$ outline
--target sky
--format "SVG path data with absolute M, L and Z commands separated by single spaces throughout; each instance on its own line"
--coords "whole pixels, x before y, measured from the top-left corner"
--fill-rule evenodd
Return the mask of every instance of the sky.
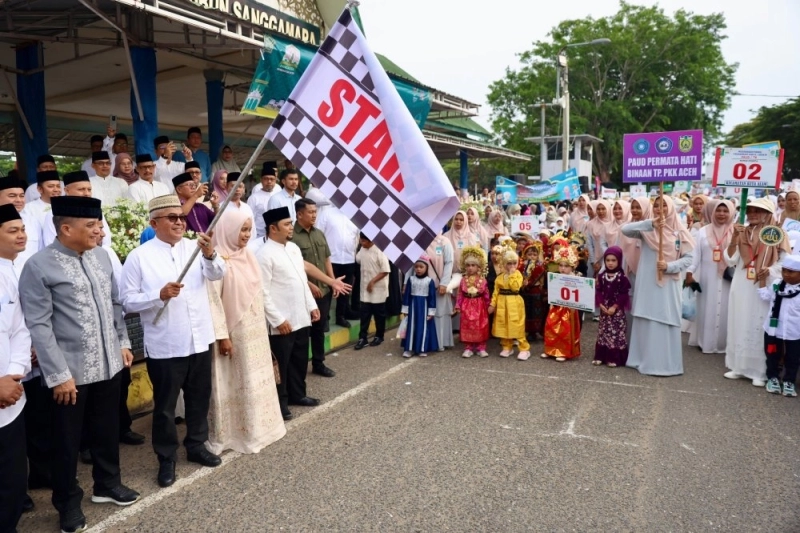
M 385 55 L 424 84 L 481 105 L 478 122 L 491 130 L 491 109 L 486 102 L 489 84 L 504 77 L 506 68 L 519 69 L 517 54 L 530 49 L 534 41 L 547 39 L 548 32 L 561 21 L 590 15 L 596 19 L 618 12 L 618 0 L 571 0 L 567 2 L 540 3 L 527 0 L 494 0 L 490 2 L 473 0 L 362 0 L 359 7 L 367 39 L 372 49 Z M 795 57 L 800 48 L 800 0 L 761 0 L 757 2 L 662 0 L 658 4 L 669 15 L 682 8 L 698 14 L 724 13 L 728 27 L 722 50 L 726 61 L 740 63 L 736 75 L 736 91 L 745 95 L 777 95 L 800 96 L 800 63 Z M 738 124 L 750 120 L 758 108 L 785 102 L 787 98 L 733 96 L 731 108 L 724 115 L 723 131 L 727 132 Z M 653 3 L 630 0 L 632 4 L 650 5 Z M 568 10 L 558 10 L 559 6 L 568 6 Z

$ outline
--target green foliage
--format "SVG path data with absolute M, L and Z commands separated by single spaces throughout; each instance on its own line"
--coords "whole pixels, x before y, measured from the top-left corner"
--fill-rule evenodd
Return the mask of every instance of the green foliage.
M 734 146 L 771 141 L 780 141 L 781 147 L 785 149 L 784 162 L 784 180 L 800 179 L 800 96 L 781 104 L 760 108 L 756 116 L 749 122 L 737 125 L 723 140 L 723 145 Z
M 54 156 L 59 174 L 62 176 L 67 173 L 80 170 L 84 159 L 80 157 L 70 157 Z M 3 176 L 7 176 L 10 171 L 16 168 L 16 161 L 10 153 L 9 155 L 0 156 L 0 172 Z
M 734 88 L 734 75 L 737 65 L 725 62 L 720 47 L 726 26 L 723 14 L 697 15 L 680 9 L 670 18 L 661 8 L 632 5 L 622 1 L 617 14 L 601 19 L 588 18 L 563 21 L 548 34 L 549 40 L 535 42 L 532 49 L 519 54 L 521 65 L 517 70 L 507 69 L 505 77 L 491 84 L 488 100 L 493 109 L 493 128 L 505 146 L 530 153 L 539 151 L 523 138 L 540 134 L 539 109 L 531 106 L 538 102 L 551 102 L 555 97 L 556 77 L 555 59 L 560 49 L 568 43 L 585 42 L 601 38 L 611 38 L 611 44 L 568 48 L 571 132 L 595 135 L 604 141 L 594 146 L 594 171 L 604 180 L 621 181 L 618 172 L 621 165 L 622 141 L 624 133 L 663 131 L 702 128 L 708 141 L 720 136 L 723 112 L 729 107 Z M 546 127 L 548 136 L 561 133 L 559 110 L 548 109 Z M 527 173 L 539 173 L 532 167 Z M 529 166 L 536 166 L 538 157 Z

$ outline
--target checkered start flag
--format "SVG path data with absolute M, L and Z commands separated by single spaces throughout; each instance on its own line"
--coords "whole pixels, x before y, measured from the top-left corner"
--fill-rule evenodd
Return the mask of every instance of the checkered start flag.
M 411 267 L 458 208 L 460 204 L 443 170 L 414 120 L 354 21 L 349 10 L 345 9 L 334 26 L 267 132 L 266 137 L 344 213 L 403 271 Z

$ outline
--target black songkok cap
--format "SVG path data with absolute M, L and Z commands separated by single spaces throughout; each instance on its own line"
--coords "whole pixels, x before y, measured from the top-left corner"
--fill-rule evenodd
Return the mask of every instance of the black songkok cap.
M 140 154 L 136 155 L 136 164 L 140 164 L 143 163 L 152 162 L 153 160 L 150 154 Z
M 277 161 L 267 161 L 263 163 L 262 169 L 261 176 L 273 176 L 277 177 Z
M 166 136 L 159 136 L 154 139 L 154 146 L 157 147 L 162 144 L 165 144 L 169 143 L 169 138 Z
M 0 224 L 11 221 L 16 220 L 21 220 L 21 217 L 19 213 L 16 209 L 14 205 L 9 203 L 10 204 L 6 204 L 0 205 Z
M 90 139 L 90 144 L 92 144 L 96 142 L 102 142 L 104 141 L 104 137 L 100 135 L 92 135 Z
M 107 151 L 100 151 L 96 152 L 92 152 L 92 161 L 93 163 L 97 161 L 106 160 L 110 160 L 110 157 Z
M 70 217 L 77 218 L 102 220 L 101 201 L 98 199 L 90 197 L 69 196 L 51 197 L 51 204 L 53 216 Z
M 20 188 L 26 191 L 28 184 L 22 180 L 9 177 L 4 178 L 0 178 L 0 190 L 6 190 L 16 188 Z
M 42 185 L 48 181 L 59 181 L 60 179 L 59 175 L 57 171 L 41 171 L 37 173 L 37 184 Z
M 286 219 L 291 219 L 291 215 L 288 207 L 280 207 L 266 211 L 263 215 L 264 220 L 267 227 L 272 224 Z
M 192 175 L 187 172 L 178 175 L 173 178 L 172 179 L 173 186 L 176 188 L 180 185 L 184 183 L 189 181 L 193 181 Z
M 189 161 L 191 162 L 186 162 L 184 168 L 187 172 L 191 169 L 201 169 L 200 164 L 196 161 Z
M 228 173 L 226 178 L 226 182 L 230 183 L 234 182 L 238 180 L 241 174 L 240 172 L 230 172 L 232 173 Z
M 89 177 L 86 171 L 80 170 L 82 171 L 77 171 L 68 173 L 63 176 L 63 182 L 65 186 L 78 182 L 83 181 L 90 181 Z
M 37 159 L 37 166 L 43 164 L 41 163 L 49 162 L 55 164 L 55 161 L 52 155 L 48 154 L 43 154 L 45 155 L 40 155 Z

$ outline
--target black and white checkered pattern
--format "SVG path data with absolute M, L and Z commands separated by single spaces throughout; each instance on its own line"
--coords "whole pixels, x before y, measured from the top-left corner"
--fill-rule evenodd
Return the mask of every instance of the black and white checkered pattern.
M 409 269 L 424 252 L 437 233 L 399 200 L 395 191 L 380 177 L 349 154 L 347 149 L 318 125 L 313 116 L 297 106 L 290 96 L 266 135 L 278 149 L 326 196 L 347 215 L 402 271 Z M 346 9 L 321 47 L 321 52 L 340 65 L 342 71 L 365 91 L 374 94 L 374 85 L 363 56 L 362 44 L 350 27 L 356 24 Z

